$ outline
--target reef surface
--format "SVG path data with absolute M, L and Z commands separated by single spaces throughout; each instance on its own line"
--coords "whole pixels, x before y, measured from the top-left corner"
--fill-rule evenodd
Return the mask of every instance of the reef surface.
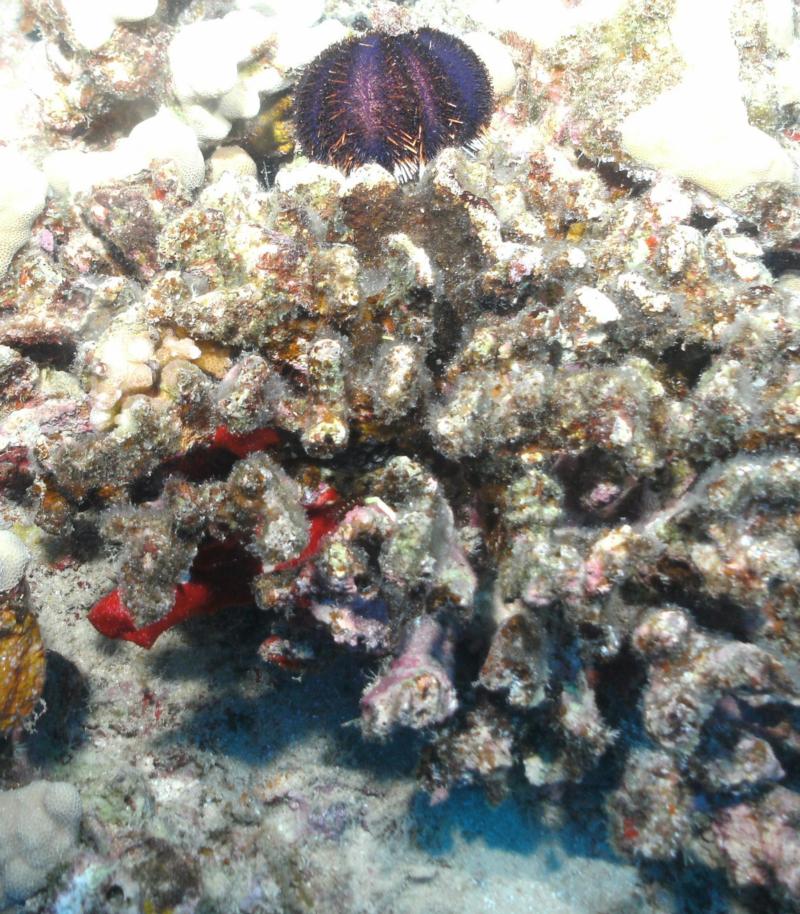
M 63 800 L 30 818 L 29 847 L 38 849 L 50 815 L 65 832 L 57 852 L 24 854 L 19 812 L 0 876 L 0 904 L 19 914 L 361 912 L 469 912 L 800 911 L 800 449 L 800 10 L 792 0 L 728 0 L 699 8 L 688 0 L 551 0 L 539 2 L 204 0 L 83 4 L 68 0 L 25 0 L 0 6 L 0 567 L 0 800 L 16 811 L 27 795 Z M 493 115 L 475 148 L 446 147 L 403 183 L 375 162 L 344 172 L 304 158 L 295 140 L 293 88 L 318 54 L 353 34 L 403 34 L 445 28 L 476 53 L 493 85 Z M 454 119 L 486 99 L 458 98 L 448 82 Z M 369 67 L 358 73 L 358 98 L 370 100 Z M 383 100 L 367 120 L 372 131 L 388 109 Z

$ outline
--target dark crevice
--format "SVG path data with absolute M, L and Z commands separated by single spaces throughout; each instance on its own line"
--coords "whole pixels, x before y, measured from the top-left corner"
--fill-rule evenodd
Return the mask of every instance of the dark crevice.
M 701 593 L 701 582 L 695 571 L 679 562 L 663 560 L 659 563 L 658 576 L 651 582 L 660 596 L 666 601 L 687 609 L 698 624 L 711 631 L 730 635 L 738 640 L 749 642 L 756 640 L 763 623 L 761 614 L 756 610 L 746 608 L 725 597 L 715 598 Z M 691 587 L 693 579 L 696 586 Z
M 796 250 L 784 250 L 770 251 L 766 252 L 763 259 L 766 267 L 772 274 L 776 278 L 788 272 L 800 272 L 800 249 Z
M 642 481 L 628 476 L 617 461 L 599 448 L 592 447 L 577 455 L 562 455 L 553 466 L 553 474 L 564 487 L 565 497 L 565 508 L 569 514 L 571 522 L 586 526 L 603 525 L 612 520 L 637 521 L 647 506 L 645 487 Z
M 713 353 L 706 345 L 698 343 L 686 343 L 678 342 L 662 352 L 658 361 L 667 367 L 669 372 L 682 378 L 689 388 L 693 388 L 697 383 L 699 379 L 712 363 Z
M 136 479 L 128 489 L 132 504 L 139 504 L 156 499 L 160 494 L 167 480 L 176 475 L 187 479 L 192 482 L 201 482 L 225 479 L 239 458 L 225 449 L 212 446 L 198 445 L 179 458 L 166 461 L 146 476 Z
M 459 318 L 457 310 L 449 301 L 438 301 L 434 313 L 434 330 L 433 345 L 425 360 L 429 370 L 435 374 L 440 374 L 445 366 L 453 359 L 461 344 L 464 334 L 464 328 Z
M 615 657 L 608 662 L 597 667 L 598 678 L 595 693 L 598 708 L 606 722 L 615 729 L 623 729 L 626 738 L 625 742 L 646 737 L 641 717 L 640 698 L 647 679 L 644 665 L 629 647 L 625 646 Z
M 81 138 L 87 146 L 102 149 L 108 146 L 111 140 L 129 135 L 132 129 L 142 121 L 155 115 L 158 109 L 151 99 L 142 98 L 116 101 L 105 111 L 94 117 L 88 122 L 79 126 L 72 134 L 73 138 Z
M 109 238 L 96 229 L 97 228 L 84 220 L 86 227 L 102 244 L 113 261 L 124 273 L 127 277 L 137 283 L 142 283 L 142 278 L 140 270 L 140 266 L 129 258 L 120 247 Z
M 629 196 L 636 197 L 644 193 L 652 184 L 650 180 L 639 178 L 625 166 L 613 161 L 605 160 L 597 160 L 579 151 L 576 160 L 579 168 L 595 171 L 610 189 L 627 191 Z
M 74 361 L 76 350 L 76 343 L 71 340 L 60 343 L 52 343 L 42 342 L 29 345 L 16 343 L 17 350 L 41 367 L 46 367 L 64 371 L 68 370 Z
M 37 766 L 47 766 L 57 760 L 60 764 L 87 740 L 86 721 L 88 716 L 90 692 L 86 677 L 72 661 L 54 651 L 48 651 L 45 683 L 43 697 L 46 711 L 37 724 L 35 731 L 27 740 L 27 750 L 30 761 Z
M 719 221 L 718 217 L 709 215 L 699 210 L 693 210 L 688 223 L 689 226 L 696 229 L 706 235 Z
M 674 860 L 663 862 L 639 861 L 641 877 L 644 883 L 668 886 L 675 896 L 669 910 L 675 914 L 729 914 L 731 907 L 730 890 L 722 873 L 718 870 L 696 864 L 687 864 L 685 855 L 680 855 Z M 776 909 L 768 903 L 765 894 L 760 893 L 753 910 L 765 912 Z

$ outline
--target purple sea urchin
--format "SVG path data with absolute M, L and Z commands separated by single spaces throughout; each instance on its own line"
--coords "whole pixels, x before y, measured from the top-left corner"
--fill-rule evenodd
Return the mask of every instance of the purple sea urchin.
M 366 162 L 377 162 L 403 179 L 413 176 L 422 164 L 448 145 L 470 145 L 489 121 L 493 98 L 489 76 L 479 57 L 458 38 L 434 29 L 423 29 L 394 36 L 375 32 L 343 41 L 325 50 L 307 67 L 296 92 L 297 135 L 303 151 L 313 159 L 335 165 L 347 172 Z

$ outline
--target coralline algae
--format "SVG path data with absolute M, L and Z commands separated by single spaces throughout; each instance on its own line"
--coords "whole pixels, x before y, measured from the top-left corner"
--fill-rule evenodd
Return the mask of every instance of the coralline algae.
M 727 83 L 685 92 L 700 67 L 688 5 L 637 0 L 561 5 L 548 30 L 500 2 L 485 17 L 454 14 L 455 39 L 437 33 L 430 5 L 375 4 L 365 26 L 355 6 L 304 4 L 295 21 L 283 2 L 162 4 L 142 18 L 113 14 L 99 45 L 80 41 L 63 3 L 30 1 L 28 27 L 37 26 L 60 89 L 43 102 L 42 140 L 6 157 L 30 179 L 0 196 L 8 265 L 0 284 L 0 517 L 29 543 L 34 560 L 3 590 L 0 726 L 24 761 L 23 723 L 47 701 L 52 722 L 76 685 L 59 652 L 87 668 L 88 722 L 102 748 L 147 758 L 89 795 L 90 846 L 65 879 L 62 902 L 90 877 L 133 904 L 230 913 L 228 878 L 246 910 L 357 910 L 341 883 L 303 857 L 274 863 L 292 842 L 271 817 L 285 803 L 310 832 L 339 842 L 361 817 L 346 804 L 311 810 L 303 794 L 271 782 L 221 795 L 210 769 L 230 765 L 205 737 L 203 718 L 232 701 L 205 681 L 192 693 L 160 668 L 197 630 L 193 660 L 224 640 L 260 700 L 312 692 L 321 669 L 342 653 L 372 679 L 338 683 L 365 740 L 388 740 L 409 729 L 424 746 L 420 782 L 441 803 L 464 783 L 531 798 L 549 823 L 571 817 L 577 791 L 593 793 L 618 853 L 651 867 L 679 859 L 721 874 L 745 911 L 754 891 L 788 911 L 800 906 L 797 879 L 798 648 L 800 424 L 797 127 L 783 72 L 799 40 L 776 4 L 730 0 L 731 19 L 712 21 Z M 748 144 L 708 151 L 709 128 L 699 138 L 640 129 L 671 91 L 698 112 L 726 92 L 738 95 L 724 138 L 758 137 L 779 169 L 755 167 Z M 339 32 L 357 24 L 362 36 L 337 42 L 303 73 L 286 64 L 288 36 Z M 214 869 L 216 841 L 221 855 L 277 874 L 255 894 L 250 881 Z M 199 713 L 203 739 L 180 736 L 180 753 L 155 740 Z M 90 751 L 77 740 L 60 776 L 86 777 Z M 53 688 L 47 691 L 36 611 L 51 639 Z M 190 811 L 166 827 L 160 809 L 185 790 Z M 298 83 L 295 159 L 290 128 L 276 135 Z M 103 655 L 88 622 L 104 635 L 133 643 Z M 70 578 L 68 620 L 49 589 Z M 196 53 L 219 40 L 219 56 L 204 70 Z M 496 60 L 488 74 L 458 36 Z M 717 177 L 709 161 L 719 153 L 731 162 Z M 207 629 L 177 627 L 202 615 Z M 23 763 L 3 778 L 27 778 Z

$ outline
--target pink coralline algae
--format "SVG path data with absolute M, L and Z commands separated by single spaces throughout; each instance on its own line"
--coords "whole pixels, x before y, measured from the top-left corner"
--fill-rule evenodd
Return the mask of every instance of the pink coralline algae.
M 446 633 L 434 619 L 424 618 L 417 621 L 399 654 L 361 697 L 362 724 L 366 733 L 375 736 L 384 736 L 397 726 L 409 726 L 415 729 L 422 729 L 442 723 L 456 711 L 458 702 L 452 679 L 453 671 L 453 645 Z

